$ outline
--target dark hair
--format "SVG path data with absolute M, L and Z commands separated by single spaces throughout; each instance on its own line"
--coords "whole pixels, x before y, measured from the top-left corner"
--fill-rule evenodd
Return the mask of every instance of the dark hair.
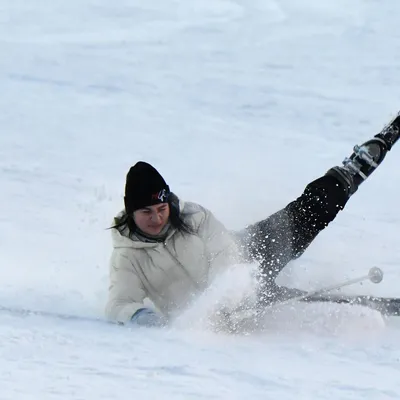
M 171 192 L 168 198 L 168 203 L 170 207 L 170 213 L 169 220 L 171 225 L 178 230 L 184 233 L 189 234 L 194 234 L 195 232 L 193 228 L 185 221 L 180 212 L 179 205 L 179 198 L 175 194 Z M 121 232 L 127 227 L 129 231 L 129 237 L 136 232 L 137 227 L 132 214 L 128 214 L 125 210 L 124 213 L 119 217 L 115 219 L 115 224 L 108 229 L 117 229 Z

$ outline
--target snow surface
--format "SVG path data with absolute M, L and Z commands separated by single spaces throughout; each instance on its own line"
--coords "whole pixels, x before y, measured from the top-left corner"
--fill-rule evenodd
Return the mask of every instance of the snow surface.
M 0 399 L 294 399 L 400 399 L 400 375 L 399 324 L 396 319 L 386 321 L 372 311 L 343 306 L 319 305 L 290 307 L 271 318 L 264 331 L 247 335 L 216 334 L 204 321 L 219 289 L 209 292 L 169 330 L 135 329 L 100 322 L 107 293 L 107 263 L 111 251 L 110 232 L 106 229 L 121 208 L 125 175 L 130 165 L 141 159 L 155 164 L 178 195 L 210 207 L 229 229 L 237 229 L 271 214 L 299 195 L 306 184 L 349 155 L 354 145 L 372 137 L 397 112 L 400 102 L 400 51 L 399 2 L 363 0 L 324 2 L 317 0 L 180 0 L 166 1 L 42 0 L 38 1 L 4 0 L 0 4 L 0 185 L 0 245 L 2 257 L 0 269 Z M 378 171 L 360 189 L 334 223 L 322 233 L 302 257 L 286 268 L 279 281 L 295 287 L 309 289 L 365 274 L 368 268 L 378 264 L 386 274 L 381 285 L 365 284 L 347 288 L 347 292 L 399 296 L 400 256 L 398 241 L 400 214 L 398 205 L 399 149 L 394 148 Z M 235 291 L 239 282 L 246 282 L 246 270 L 239 269 L 226 276 L 221 288 Z M 16 312 L 21 308 L 82 317 L 74 319 Z

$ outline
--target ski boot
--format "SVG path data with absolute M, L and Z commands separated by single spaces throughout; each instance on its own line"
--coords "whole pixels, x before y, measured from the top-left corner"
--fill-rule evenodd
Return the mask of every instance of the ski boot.
M 356 192 L 360 184 L 366 180 L 375 170 L 381 164 L 387 153 L 397 141 L 400 136 L 400 112 L 393 120 L 393 121 L 383 128 L 381 132 L 374 136 L 374 138 L 366 142 L 360 146 L 356 145 L 351 156 L 343 161 L 343 166 L 332 167 L 326 174 L 334 176 L 347 188 L 349 197 Z

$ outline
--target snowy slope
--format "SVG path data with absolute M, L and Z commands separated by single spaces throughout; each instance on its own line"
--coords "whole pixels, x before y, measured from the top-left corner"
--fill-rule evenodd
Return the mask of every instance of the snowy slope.
M 154 163 L 178 196 L 209 206 L 228 228 L 237 229 L 272 213 L 300 194 L 305 185 L 350 154 L 353 145 L 371 137 L 396 113 L 400 103 L 400 30 L 398 23 L 399 3 L 361 0 L 332 2 L 283 0 L 277 1 L 180 0 L 143 2 L 122 0 L 111 3 L 101 0 L 39 1 L 3 0 L 0 5 L 0 110 L 0 185 L 1 307 L 34 309 L 93 318 L 101 317 L 107 292 L 107 263 L 111 248 L 108 227 L 114 214 L 121 209 L 125 175 L 130 165 L 141 159 Z M 166 332 L 137 331 L 96 322 L 29 316 L 0 311 L 0 399 L 127 399 L 249 398 L 394 399 L 400 397 L 398 327 L 384 327 L 376 314 L 356 309 L 312 307 L 285 313 L 263 334 L 230 337 L 203 329 L 189 330 L 189 323 Z M 347 289 L 352 292 L 399 296 L 400 254 L 397 250 L 400 215 L 398 207 L 399 149 L 394 148 L 378 171 L 363 186 L 330 228 L 323 232 L 302 257 L 283 271 L 282 282 L 307 289 L 362 274 L 374 264 L 383 268 L 387 276 L 379 286 L 368 284 Z M 228 276 L 226 285 L 236 285 L 240 276 Z

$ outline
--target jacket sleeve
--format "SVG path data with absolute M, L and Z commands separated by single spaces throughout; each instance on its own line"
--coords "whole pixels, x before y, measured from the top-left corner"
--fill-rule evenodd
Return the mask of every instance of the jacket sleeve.
M 114 249 L 111 259 L 110 266 L 110 282 L 108 300 L 105 311 L 107 318 L 113 321 L 124 323 L 130 321 L 135 312 L 144 307 L 143 301 L 146 296 L 146 292 L 141 281 L 135 272 L 133 265 L 127 256 Z
M 206 250 L 206 256 L 209 263 L 210 270 L 209 271 L 209 278 L 212 279 L 218 274 L 218 272 L 223 270 L 227 267 L 238 262 L 238 255 L 236 243 L 233 239 L 231 234 L 219 220 L 208 210 L 204 208 L 205 216 L 199 227 L 198 234 L 203 240 Z
M 284 208 L 266 219 L 248 227 L 237 235 L 241 243 L 241 247 L 246 249 L 248 260 L 258 261 L 261 265 L 261 270 L 269 280 L 274 280 L 288 262 L 300 256 L 316 237 L 336 216 L 339 211 L 343 209 L 349 197 L 347 189 L 334 177 L 326 175 L 310 183 L 305 189 L 302 195 Z

